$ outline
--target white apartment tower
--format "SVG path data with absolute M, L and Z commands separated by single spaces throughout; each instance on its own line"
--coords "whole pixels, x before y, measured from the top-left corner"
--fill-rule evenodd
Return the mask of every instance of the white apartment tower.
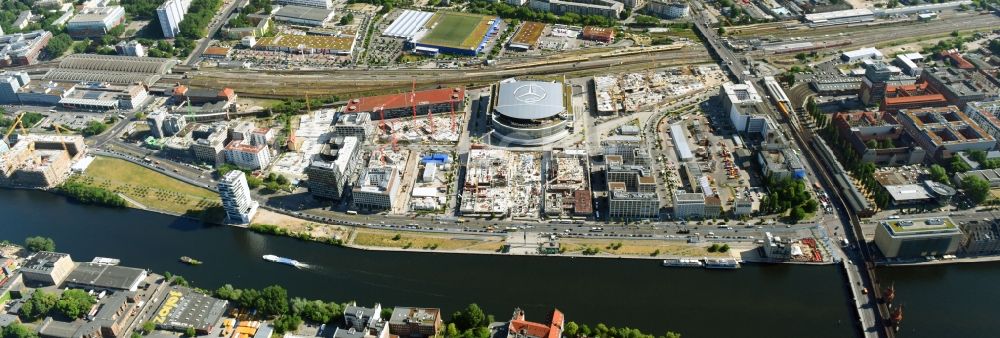
M 179 32 L 179 25 L 186 14 L 191 4 L 191 0 L 167 0 L 162 5 L 157 8 L 157 13 L 163 34 L 165 38 L 174 38 Z
M 257 201 L 251 200 L 250 191 L 245 175 L 242 171 L 234 170 L 225 174 L 218 184 L 218 188 L 223 207 L 226 213 L 226 222 L 232 224 L 249 224 L 256 212 L 259 205 Z

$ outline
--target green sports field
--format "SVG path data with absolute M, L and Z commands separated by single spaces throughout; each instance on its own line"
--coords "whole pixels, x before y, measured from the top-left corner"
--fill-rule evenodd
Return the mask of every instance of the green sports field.
M 475 49 L 489 28 L 489 21 L 494 18 L 475 14 L 448 12 L 438 12 L 427 24 L 428 27 L 434 26 L 427 35 L 420 39 L 420 43 L 425 44 L 443 46 L 464 49 Z

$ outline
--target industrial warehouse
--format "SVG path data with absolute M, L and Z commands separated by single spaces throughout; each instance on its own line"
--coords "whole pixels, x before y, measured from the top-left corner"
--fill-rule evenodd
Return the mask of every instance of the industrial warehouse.
M 457 86 L 457 88 L 446 88 L 377 96 L 356 98 L 349 100 L 344 110 L 345 113 L 369 113 L 372 119 L 390 119 L 411 116 L 421 116 L 430 113 L 444 113 L 464 109 L 465 89 Z
M 401 38 L 406 40 L 408 45 L 417 53 L 436 55 L 440 53 L 473 56 L 478 55 L 483 49 L 490 37 L 495 35 L 501 21 L 498 17 L 484 16 L 480 15 L 445 11 L 434 13 L 406 10 L 382 32 L 382 36 Z

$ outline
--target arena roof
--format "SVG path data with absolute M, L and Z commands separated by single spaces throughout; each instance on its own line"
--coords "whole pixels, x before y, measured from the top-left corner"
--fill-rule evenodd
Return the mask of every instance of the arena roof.
M 76 69 L 102 71 L 111 71 L 141 73 L 165 74 L 169 73 L 171 68 L 176 64 L 175 60 L 163 58 L 123 56 L 107 55 L 85 54 L 73 54 L 64 58 L 59 64 L 59 68 L 70 69 Z
M 500 114 L 512 118 L 525 120 L 547 118 L 566 111 L 563 99 L 563 85 L 553 82 L 529 81 L 500 82 L 498 93 L 498 99 L 494 109 Z
M 413 93 L 405 93 L 384 95 L 351 99 L 345 109 L 346 112 L 372 112 L 380 107 L 387 110 L 409 107 L 415 104 L 420 105 L 454 102 L 458 103 L 464 100 L 465 92 L 464 88 L 448 88 L 420 91 Z
M 404 10 L 403 13 L 384 30 L 382 35 L 387 36 L 407 39 L 411 38 L 433 17 L 434 13 L 410 10 Z

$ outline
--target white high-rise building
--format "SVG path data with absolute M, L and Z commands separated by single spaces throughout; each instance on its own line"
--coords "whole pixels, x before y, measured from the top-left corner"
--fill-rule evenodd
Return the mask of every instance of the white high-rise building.
M 226 222 L 232 224 L 248 224 L 253 218 L 259 206 L 259 203 L 251 199 L 250 190 L 245 175 L 242 171 L 234 170 L 225 174 L 218 184 L 218 188 L 223 207 L 226 213 Z
M 156 9 L 164 37 L 169 38 L 175 37 L 179 32 L 179 24 L 184 18 L 191 4 L 191 0 L 168 0 Z

